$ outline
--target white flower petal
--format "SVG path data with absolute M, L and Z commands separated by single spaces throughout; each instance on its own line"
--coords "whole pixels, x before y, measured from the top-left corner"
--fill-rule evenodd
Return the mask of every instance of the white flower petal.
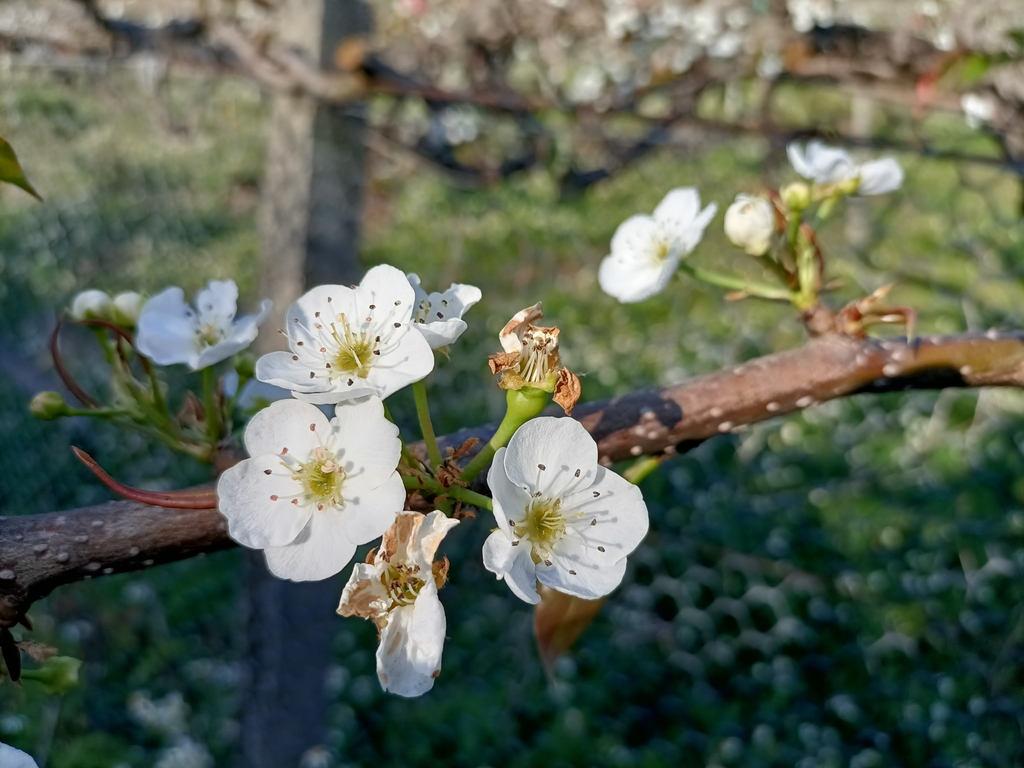
M 458 524 L 459 520 L 447 517 L 444 513 L 435 510 L 425 516 L 417 532 L 414 551 L 410 552 L 411 559 L 422 568 L 430 568 L 441 542 L 450 530 Z
M 291 544 L 306 526 L 313 509 L 299 497 L 299 504 L 291 504 L 291 498 L 302 492 L 302 485 L 294 480 L 278 456 L 265 454 L 243 461 L 225 471 L 221 476 L 217 484 L 218 509 L 228 522 L 228 531 L 231 538 L 247 547 L 260 549 Z
M 38 768 L 36 761 L 26 753 L 8 745 L 0 743 L 0 767 L 5 768 Z
M 309 370 L 296 366 L 291 353 L 282 351 L 276 351 L 264 355 L 257 360 L 255 370 L 257 379 L 261 382 L 290 391 L 296 396 L 300 393 L 316 392 L 320 383 L 309 378 Z M 338 402 L 327 400 L 323 402 Z
M 657 223 L 653 217 L 646 215 L 633 215 L 620 224 L 613 235 L 610 246 L 611 254 L 633 263 L 643 263 L 653 261 L 659 244 L 658 235 L 659 231 Z
M 584 599 L 597 599 L 610 593 L 621 583 L 626 567 L 626 559 L 624 558 L 618 562 L 608 566 L 596 567 L 583 564 L 573 564 L 569 567 L 557 560 L 550 566 L 541 563 L 536 568 L 537 581 L 558 591 Z
M 208 367 L 228 358 L 249 346 L 258 334 L 258 329 L 253 325 L 250 334 L 237 337 L 233 336 L 214 345 L 205 348 L 191 365 L 194 370 L 199 370 Z
M 448 346 L 454 343 L 468 327 L 466 322 L 457 318 L 429 323 L 414 323 L 414 327 L 422 334 L 432 350 Z
M 884 158 L 866 163 L 860 167 L 861 182 L 857 191 L 857 195 L 874 195 L 887 193 L 898 189 L 902 184 L 904 177 L 902 169 L 898 162 L 892 158 Z
M 421 333 L 409 332 L 404 334 L 395 350 L 384 360 L 371 368 L 366 384 L 372 393 L 383 399 L 410 384 L 423 379 L 434 369 L 434 352 Z
M 397 608 L 389 614 L 388 623 L 382 631 L 376 656 L 378 678 L 384 690 L 405 697 L 419 696 L 430 690 L 441 669 L 441 660 L 446 628 L 445 615 L 433 581 L 427 581 L 412 605 Z
M 348 482 L 358 479 L 360 485 L 373 489 L 387 481 L 395 472 L 401 456 L 401 444 L 398 427 L 384 416 L 383 402 L 374 395 L 358 402 L 338 405 L 324 444 L 333 452 L 348 475 Z
M 198 292 L 195 299 L 195 306 L 200 318 L 201 323 L 223 320 L 232 321 L 237 310 L 238 291 L 237 286 L 233 280 L 220 281 L 214 280 L 208 283 L 207 287 Z
M 298 461 L 307 462 L 312 451 L 326 440 L 331 431 L 330 422 L 319 409 L 312 405 L 294 400 L 281 400 L 256 414 L 249 423 L 245 431 L 244 442 L 247 452 L 252 456 L 263 454 L 281 455 L 285 450 Z
M 513 546 L 507 535 L 499 530 L 491 533 L 483 546 L 483 561 L 485 568 L 495 574 L 499 580 L 505 580 L 512 592 L 518 597 L 528 603 L 535 604 L 540 602 L 540 596 L 536 589 L 536 568 L 531 558 L 529 546 Z
M 478 287 L 466 284 L 453 283 L 448 290 L 444 292 L 443 297 L 449 301 L 449 309 L 455 312 L 461 317 L 462 314 L 479 302 L 482 298 L 482 292 Z
M 294 581 L 309 581 L 326 579 L 341 571 L 351 560 L 357 547 L 346 534 L 348 526 L 346 516 L 352 510 L 328 508 L 312 514 L 307 525 L 293 543 L 285 546 L 265 548 L 264 553 L 269 570 L 277 577 Z
M 682 250 L 682 255 L 689 254 L 701 240 L 704 232 L 709 223 L 713 220 L 717 213 L 718 208 L 717 203 L 709 203 L 695 218 L 683 234 L 677 240 L 679 246 Z
M 505 467 L 504 458 L 507 448 L 502 446 L 495 454 L 488 472 L 487 483 L 492 495 L 493 513 L 500 529 L 511 539 L 513 535 L 509 522 L 511 518 L 519 519 L 529 503 L 531 499 L 530 491 L 523 487 L 515 484 L 509 477 Z
M 601 288 L 604 292 L 623 303 L 636 303 L 652 297 L 663 291 L 670 281 L 678 265 L 678 260 L 667 260 L 659 264 L 651 262 L 642 263 L 630 262 L 611 254 L 603 260 L 599 268 L 598 281 Z
M 579 422 L 569 418 L 540 417 L 531 420 L 518 429 L 509 441 L 503 459 L 504 468 L 512 484 L 527 488 L 547 499 L 560 498 L 594 482 L 597 468 L 598 452 L 596 442 Z
M 400 476 L 394 470 L 390 477 L 375 487 L 369 488 L 356 476 L 345 480 L 342 491 L 345 500 L 344 515 L 344 532 L 350 542 L 356 545 L 364 544 L 382 536 L 392 525 L 395 517 L 403 508 L 406 497 L 404 485 Z
M 583 561 L 596 565 L 605 566 L 615 562 L 632 552 L 647 534 L 649 525 L 648 511 L 639 488 L 613 472 L 598 465 L 594 482 L 572 496 L 562 499 L 569 515 L 573 510 L 582 513 L 586 516 L 572 526 L 583 540 L 586 549 L 579 554 Z
M 140 353 L 159 365 L 170 365 L 198 361 L 199 354 L 195 337 L 198 326 L 194 311 L 186 304 L 182 288 L 170 287 L 150 298 L 141 311 L 137 325 L 136 346 Z
M 653 217 L 661 228 L 678 231 L 686 229 L 695 220 L 700 209 L 700 197 L 698 191 L 691 187 L 673 189 L 667 194 L 654 210 Z
M 402 315 L 406 317 L 408 322 L 414 309 L 416 295 L 405 274 L 393 266 L 383 264 L 374 267 L 369 270 L 355 290 L 357 296 L 363 303 L 359 305 L 374 303 L 378 300 L 400 301 Z

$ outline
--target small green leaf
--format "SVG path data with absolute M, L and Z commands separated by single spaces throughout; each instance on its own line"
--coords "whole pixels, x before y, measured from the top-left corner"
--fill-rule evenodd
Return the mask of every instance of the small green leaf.
M 0 136 L 0 181 L 10 183 L 22 189 L 41 201 L 41 197 L 28 180 L 11 145 Z
M 992 63 L 990 58 L 982 54 L 975 54 L 967 57 L 962 73 L 962 82 L 967 85 L 971 85 L 981 79 L 988 71 Z

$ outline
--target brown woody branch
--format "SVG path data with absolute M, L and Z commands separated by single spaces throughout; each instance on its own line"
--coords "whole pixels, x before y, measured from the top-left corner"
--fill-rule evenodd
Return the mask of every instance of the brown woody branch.
M 674 454 L 717 434 L 737 431 L 749 425 L 833 399 L 861 393 L 954 387 L 1024 386 L 1024 331 L 986 334 L 923 338 L 909 344 L 904 340 L 856 339 L 836 334 L 815 338 L 799 349 L 758 358 L 717 373 L 697 377 L 676 386 L 631 393 L 611 400 L 581 405 L 574 414 L 598 441 L 602 464 L 646 454 Z M 60 585 L 96 576 L 139 569 L 233 546 L 221 516 L 214 510 L 168 510 L 125 500 L 74 510 L 0 519 L 0 627 L 14 626 L 32 603 Z M 442 447 L 456 447 L 469 437 L 489 438 L 494 426 L 485 426 L 441 438 Z

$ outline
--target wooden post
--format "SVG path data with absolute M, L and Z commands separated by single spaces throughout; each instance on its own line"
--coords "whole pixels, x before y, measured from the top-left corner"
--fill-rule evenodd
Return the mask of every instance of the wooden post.
M 281 328 L 287 307 L 309 287 L 326 283 L 352 284 L 359 281 L 358 240 L 364 170 L 363 121 L 361 105 L 322 105 L 303 94 L 275 94 L 271 111 L 260 215 L 262 246 L 261 295 L 274 299 L 273 325 Z M 261 554 L 253 552 L 247 560 L 247 682 L 241 698 L 242 741 L 237 765 L 247 768 L 279 768 L 312 765 L 325 742 L 327 701 L 325 678 L 331 662 L 331 645 L 340 620 L 335 613 L 346 575 L 320 582 L 297 584 L 276 579 L 267 570 Z M 370 10 L 359 0 L 288 0 L 282 12 L 281 40 L 326 68 L 334 68 L 334 52 L 342 39 L 370 31 Z M 257 342 L 258 353 L 284 347 L 282 335 L 265 332 Z

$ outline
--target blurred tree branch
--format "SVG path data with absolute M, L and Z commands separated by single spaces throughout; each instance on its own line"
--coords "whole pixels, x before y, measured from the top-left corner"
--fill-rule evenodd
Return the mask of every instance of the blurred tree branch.
M 645 455 L 668 455 L 688 450 L 704 440 L 830 400 L 858 394 L 949 387 L 1024 386 L 1024 332 L 990 332 L 983 334 L 884 340 L 829 334 L 813 339 L 798 349 L 757 358 L 726 370 L 694 378 L 671 387 L 634 392 L 613 399 L 578 406 L 574 415 L 597 439 L 602 464 Z M 140 569 L 231 547 L 224 520 L 216 510 L 170 510 L 127 501 L 117 501 L 86 508 L 2 519 L 0 523 L 0 627 L 9 627 L 21 620 L 32 603 L 50 593 L 57 586 L 97 576 Z M 472 436 L 486 441 L 495 427 L 487 425 L 440 438 L 442 449 L 457 447 Z

